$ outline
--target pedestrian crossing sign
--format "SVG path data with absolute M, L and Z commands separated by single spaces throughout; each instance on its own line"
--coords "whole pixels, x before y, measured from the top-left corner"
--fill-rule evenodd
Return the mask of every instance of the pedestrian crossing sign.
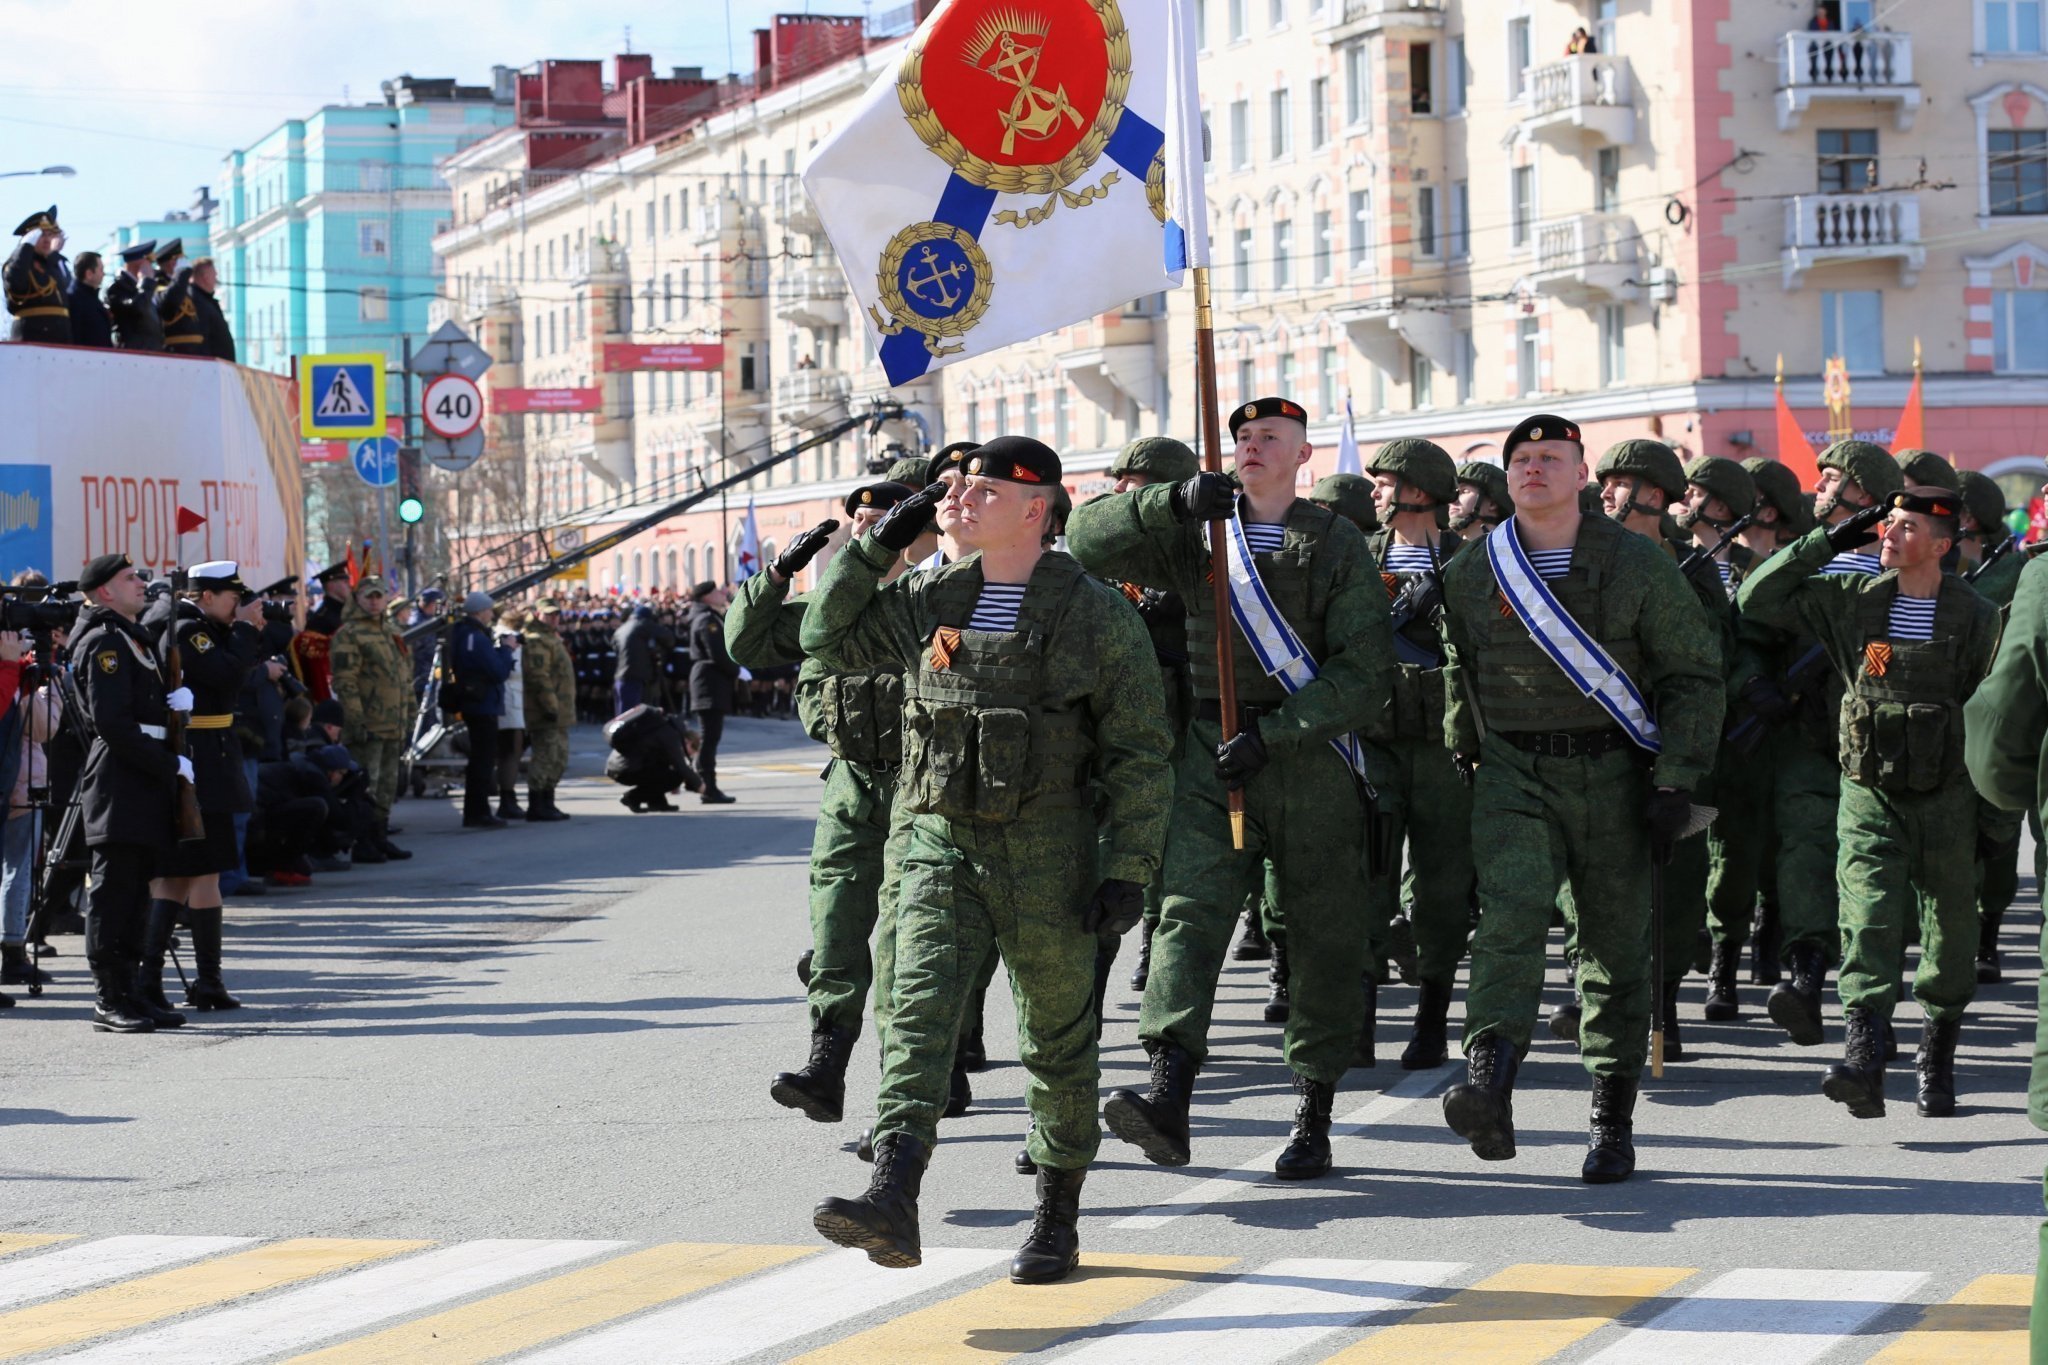
M 377 352 L 301 356 L 296 359 L 302 436 L 307 439 L 383 437 L 386 428 L 385 391 L 382 377 L 385 357 Z

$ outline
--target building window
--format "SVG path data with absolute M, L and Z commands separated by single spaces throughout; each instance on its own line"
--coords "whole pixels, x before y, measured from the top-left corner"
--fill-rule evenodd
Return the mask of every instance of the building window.
M 1600 382 L 1604 388 L 1627 383 L 1625 340 L 1625 309 L 1618 305 L 1602 307 L 1600 314 Z
M 1209 47 L 1207 36 L 1208 25 L 1207 20 L 1209 7 L 1208 0 L 1196 0 L 1194 11 L 1195 38 L 1198 51 L 1206 52 Z
M 760 342 L 746 342 L 739 360 L 738 386 L 741 391 L 755 391 L 762 387 L 765 377 L 762 373 Z
M 380 322 L 387 321 L 389 316 L 388 301 L 388 292 L 384 287 L 370 286 L 359 289 L 359 320 L 367 322 Z
M 1411 114 L 1427 116 L 1434 112 L 1433 70 L 1433 44 L 1424 42 L 1410 44 L 1409 53 L 1409 101 Z
M 1314 212 L 1312 220 L 1313 238 L 1312 244 L 1313 278 L 1315 283 L 1322 284 L 1329 283 L 1333 275 L 1332 226 L 1331 215 L 1327 210 L 1319 209 Z
M 2040 54 L 2044 48 L 2041 0 L 1983 0 L 1983 23 L 1986 52 L 1992 54 Z
M 1882 295 L 1878 290 L 1833 292 L 1825 290 L 1821 295 L 1822 325 L 1822 352 L 1824 358 L 1841 357 L 1852 376 L 1884 373 L 1882 326 Z
M 1614 213 L 1619 211 L 1619 189 L 1620 149 L 1615 147 L 1598 149 L 1595 172 L 1595 210 L 1601 213 Z
M 1619 0 L 1596 0 L 1593 33 L 1599 53 L 1611 55 L 1617 54 L 1619 50 L 1616 44 Z M 1851 0 L 1852 5 L 1858 0 Z M 1864 7 L 1868 8 L 1867 0 Z
M 1228 12 L 1228 38 L 1233 42 L 1243 40 L 1246 36 L 1248 28 L 1248 11 L 1250 0 L 1227 0 Z
M 1450 235 L 1449 252 L 1454 259 L 1465 259 L 1471 256 L 1470 229 L 1470 205 L 1469 182 L 1461 180 L 1452 183 L 1449 201 L 1449 231 Z
M 1534 218 L 1534 168 L 1530 166 L 1513 167 L 1511 177 L 1511 248 L 1525 248 L 1530 244 Z
M 1252 264 L 1253 230 L 1249 225 L 1235 229 L 1233 245 L 1233 259 L 1237 285 L 1237 293 L 1241 296 L 1249 296 L 1253 293 Z
M 1993 294 L 1994 370 L 2001 373 L 2048 373 L 2048 290 L 2022 290 L 2018 291 L 1998 291 Z
M 1528 70 L 1533 58 L 1531 19 L 1524 15 L 1508 20 L 1508 90 L 1511 99 L 1520 99 L 1528 93 Z
M 1433 365 L 1425 354 L 1411 347 L 1409 351 L 1410 370 L 1411 406 L 1416 409 L 1425 409 L 1433 407 Z
M 1987 178 L 1989 190 L 1989 212 L 1994 215 L 2031 215 L 2048 214 L 2048 130 L 2006 130 L 1987 132 Z
M 1340 391 L 1342 379 L 1342 366 L 1338 347 L 1326 346 L 1319 349 L 1319 399 L 1321 411 L 1327 416 L 1334 416 L 1340 409 Z
M 1822 193 L 1847 193 L 1874 189 L 1878 183 L 1878 135 L 1875 129 L 1817 129 L 1818 190 Z
M 994 410 L 994 431 L 997 436 L 1011 434 L 1009 423 L 1009 406 L 1007 397 L 1000 396 L 995 399 Z
M 1244 170 L 1250 166 L 1249 147 L 1250 136 L 1248 100 L 1236 100 L 1230 106 L 1231 166 L 1232 170 Z
M 1054 403 L 1054 443 L 1056 450 L 1064 453 L 1067 449 L 1070 438 L 1070 404 L 1071 390 L 1063 385 L 1056 393 Z
M 1276 160 L 1291 155 L 1290 89 L 1284 86 L 1272 91 L 1269 98 L 1270 138 L 1270 155 Z
M 1311 81 L 1309 98 L 1311 122 L 1311 149 L 1320 149 L 1330 142 L 1329 101 L 1329 77 L 1319 76 Z
M 1417 254 L 1424 257 L 1434 257 L 1439 254 L 1437 189 L 1433 186 L 1418 186 L 1416 192 L 1416 209 L 1415 242 Z
M 1240 403 L 1247 403 L 1252 401 L 1258 396 L 1255 391 L 1256 377 L 1256 362 L 1250 358 L 1241 358 L 1238 363 L 1238 399 Z
M 978 400 L 971 400 L 966 404 L 967 414 L 967 439 L 974 442 L 982 441 L 980 413 L 980 404 Z
M 1469 77 L 1465 38 L 1460 36 L 1449 39 L 1446 46 L 1445 88 L 1442 101 L 1445 116 L 1457 116 L 1466 113 L 1466 87 Z
M 1477 363 L 1477 344 L 1472 331 L 1468 326 L 1457 333 L 1459 344 L 1459 367 L 1457 375 L 1458 401 L 1462 404 L 1468 404 L 1474 401 Z
M 1292 260 L 1294 252 L 1294 233 L 1291 219 L 1281 219 L 1274 224 L 1272 237 L 1273 251 L 1273 284 L 1276 291 L 1284 291 L 1292 288 Z
M 372 219 L 358 221 L 360 255 L 382 257 L 388 256 L 388 222 Z
M 1035 440 L 1039 438 L 1039 418 L 1038 399 L 1035 391 L 1027 391 L 1023 399 L 1023 435 Z
M 1349 265 L 1355 271 L 1370 272 L 1373 265 L 1373 221 L 1370 189 L 1359 189 L 1349 192 Z
M 1296 369 L 1295 357 L 1292 352 L 1284 351 L 1278 356 L 1276 394 L 1290 397 L 1295 393 Z
M 1355 44 L 1345 49 L 1344 61 L 1346 111 L 1346 124 L 1354 129 L 1369 126 L 1371 122 L 1371 81 L 1368 51 L 1363 44 Z
M 1538 319 L 1525 316 L 1517 320 L 1516 351 L 1518 388 L 1521 396 L 1530 397 L 1541 393 L 1541 362 Z
M 1273 28 L 1283 27 L 1287 21 L 1287 0 L 1268 0 L 1269 16 L 1269 25 Z

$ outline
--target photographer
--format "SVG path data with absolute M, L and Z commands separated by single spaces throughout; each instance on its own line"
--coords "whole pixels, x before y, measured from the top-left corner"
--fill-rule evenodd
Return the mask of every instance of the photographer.
M 289 592 L 298 579 L 292 576 L 259 590 L 262 620 L 260 646 L 265 661 L 250 672 L 236 703 L 234 728 L 242 744 L 245 775 L 251 791 L 256 791 L 258 765 L 282 758 L 286 698 L 303 693 L 304 687 L 290 672 L 285 658 L 294 634 L 290 604 L 271 600 L 279 593 Z M 222 894 L 259 895 L 264 890 L 261 878 L 252 876 L 247 854 L 251 814 L 235 815 L 236 844 L 243 857 L 237 867 L 221 874 Z
M 607 778 L 631 789 L 621 797 L 621 803 L 636 814 L 651 811 L 673 812 L 679 808 L 667 802 L 666 796 L 683 787 L 698 793 L 703 785 L 689 758 L 698 746 L 699 737 L 689 729 L 684 714 L 670 715 L 643 703 L 605 725 L 606 739 L 613 752 L 608 757 L 605 770 Z
M 338 790 L 356 770 L 344 748 L 336 744 L 258 766 L 257 807 L 249 830 L 248 857 L 252 873 L 269 877 L 283 885 L 304 885 L 311 877 L 300 870 L 312 857 L 331 856 L 354 842 L 354 827 Z
M 493 814 L 491 800 L 497 785 L 499 723 L 505 709 L 505 682 L 513 670 L 519 637 L 513 636 L 509 647 L 495 643 L 490 631 L 495 608 L 489 593 L 473 590 L 464 600 L 465 615 L 451 627 L 448 658 L 453 678 L 452 696 L 443 695 L 443 708 L 459 713 L 467 728 L 468 756 L 463 825 L 467 828 L 504 828 L 507 822 Z

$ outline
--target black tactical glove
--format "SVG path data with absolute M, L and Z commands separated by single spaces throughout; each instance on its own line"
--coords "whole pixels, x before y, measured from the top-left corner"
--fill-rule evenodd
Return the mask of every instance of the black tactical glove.
M 1652 859 L 1661 864 L 1670 862 L 1677 840 L 1685 829 L 1690 818 L 1691 799 L 1688 791 L 1659 789 L 1652 792 L 1647 806 L 1646 819 L 1649 829 Z
M 1479 763 L 1477 758 L 1461 753 L 1454 752 L 1451 759 L 1462 783 L 1468 788 L 1474 786 Z
M 1879 539 L 1878 524 L 1889 514 L 1890 508 L 1883 504 L 1878 504 L 1863 509 L 1844 521 L 1826 530 L 1825 538 L 1831 550 L 1837 554 L 1849 552 Z
M 1795 710 L 1795 703 L 1785 696 L 1775 680 L 1761 675 L 1745 683 L 1738 693 L 1740 698 L 1762 721 L 1774 723 L 1790 715 Z
M 828 519 L 793 538 L 787 547 L 776 557 L 771 566 L 776 577 L 782 580 L 790 580 L 814 559 L 841 523 L 835 519 Z
M 1170 508 L 1176 518 L 1183 522 L 1225 520 L 1233 516 L 1238 487 L 1233 477 L 1222 473 L 1203 471 L 1192 478 L 1175 486 L 1169 496 Z
M 1144 887 L 1128 880 L 1109 878 L 1100 883 L 1082 914 L 1082 928 L 1089 933 L 1106 932 L 1117 935 L 1125 934 L 1142 919 L 1145 896 Z
M 936 481 L 889 509 L 871 530 L 870 535 L 882 547 L 899 554 L 910 547 L 929 526 L 935 514 L 936 507 L 949 490 L 943 481 Z
M 1229 790 L 1239 790 L 1267 765 L 1268 755 L 1256 722 L 1252 721 L 1232 739 L 1216 746 L 1216 773 Z

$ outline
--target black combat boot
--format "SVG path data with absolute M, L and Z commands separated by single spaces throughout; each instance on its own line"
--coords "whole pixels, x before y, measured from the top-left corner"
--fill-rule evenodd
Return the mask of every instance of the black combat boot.
M 1352 1066 L 1359 1069 L 1374 1069 L 1377 1064 L 1376 1049 L 1377 999 L 1378 983 L 1376 978 L 1368 972 L 1363 981 L 1363 1002 L 1364 1008 L 1359 1034 L 1355 1044 Z
M 957 1050 L 949 1080 L 948 1095 L 942 1117 L 950 1118 L 962 1116 L 968 1112 L 973 1098 L 967 1071 Z
M 1130 989 L 1141 993 L 1145 990 L 1149 975 L 1151 954 L 1155 925 L 1152 920 L 1143 920 L 1140 926 L 1141 937 L 1137 960 L 1130 978 Z
M 374 837 L 377 845 L 387 860 L 396 861 L 408 860 L 414 856 L 411 851 L 401 848 L 392 841 L 389 820 L 387 816 L 378 820 Z
M 1662 1011 L 1664 1044 L 1663 1059 L 1668 1062 L 1678 1062 L 1686 1060 L 1683 1046 L 1678 1013 L 1677 992 L 1675 986 L 1667 986 L 1664 994 Z
M 865 1163 L 872 1163 L 874 1158 L 873 1135 L 873 1130 L 871 1126 L 863 1131 L 855 1146 L 855 1154 L 857 1159 Z
M 1386 951 L 1398 978 L 1404 985 L 1419 985 L 1419 959 L 1411 919 L 1397 915 L 1390 923 L 1387 940 Z
M 186 1005 L 201 1011 L 221 1011 L 241 1008 L 241 1002 L 226 991 L 221 974 L 223 912 L 220 907 L 187 911 L 187 919 L 196 967 L 194 977 L 186 992 Z
M 1238 961 L 1250 961 L 1267 960 L 1271 955 L 1270 943 L 1264 931 L 1260 916 L 1261 906 L 1259 901 L 1255 900 L 1243 911 L 1244 929 L 1231 952 L 1232 959 Z
M 528 823 L 565 821 L 572 818 L 556 806 L 553 787 L 536 789 L 530 786 L 527 813 Z
M 1078 1200 L 1086 1175 L 1086 1168 L 1073 1170 L 1037 1169 L 1037 1202 L 1031 1232 L 1013 1259 L 1010 1275 L 1013 1284 L 1051 1284 L 1067 1277 L 1079 1265 Z
M 734 804 L 737 799 L 725 793 L 715 785 L 715 782 L 707 778 L 706 783 L 699 795 L 700 803 L 708 805 L 727 804 Z
M 356 840 L 350 850 L 350 862 L 355 866 L 384 864 L 390 860 L 377 838 L 373 829 L 366 829 Z
M 1401 1057 L 1401 1068 L 1409 1071 L 1430 1069 L 1445 1063 L 1448 1055 L 1448 1012 L 1451 1002 L 1451 988 L 1424 981 L 1420 986 L 1413 1034 Z
M 1729 943 L 1716 939 L 1708 974 L 1708 992 L 1704 1006 L 1704 1016 L 1709 1022 L 1724 1022 L 1736 1020 L 1739 1016 L 1736 976 L 1737 950 Z
M 499 798 L 496 814 L 499 819 L 508 821 L 526 819 L 526 812 L 518 805 L 516 789 L 512 787 L 500 787 Z
M 1468 1080 L 1446 1092 L 1442 1102 L 1447 1123 L 1455 1133 L 1469 1141 L 1475 1154 L 1484 1161 L 1511 1160 L 1516 1154 L 1511 1098 L 1520 1060 L 1513 1042 L 1490 1033 L 1467 1045 Z
M 1284 940 L 1270 939 L 1269 998 L 1261 1012 L 1265 1021 L 1272 1024 L 1286 1024 L 1291 1016 L 1291 1000 L 1289 988 L 1287 950 Z
M 1283 1180 L 1302 1180 L 1318 1178 L 1328 1173 L 1331 1167 L 1330 1133 L 1335 1086 L 1315 1081 L 1297 1073 L 1292 1077 L 1297 1103 L 1290 1142 L 1275 1161 L 1275 1176 Z
M 803 986 L 807 991 L 810 985 L 812 965 L 814 957 L 814 950 L 806 949 L 800 956 L 796 964 L 796 975 Z
M 1868 1009 L 1852 1007 L 1845 1011 L 1844 1061 L 1829 1068 L 1822 1086 L 1825 1097 L 1846 1106 L 1855 1118 L 1881 1118 L 1885 1115 L 1884 1093 L 1883 1024 Z
M 1029 1152 L 1028 1143 L 1031 1127 L 1035 1126 L 1035 1122 L 1027 1126 L 1026 1144 L 1020 1148 L 1013 1160 L 1013 1167 L 1017 1174 L 1027 1176 L 1036 1175 L 1039 1169 Z
M 180 902 L 152 898 L 145 927 L 141 961 L 138 966 L 129 1003 L 132 1009 L 148 1018 L 156 1027 L 168 1029 L 183 1026 L 187 1017 L 172 1008 L 163 991 L 163 974 L 166 955 L 173 943 L 177 920 L 184 908 Z
M 25 944 L 0 945 L 0 985 L 18 985 L 41 986 L 50 984 L 53 978 L 35 965 Z
M 1790 974 L 1773 989 L 1767 1001 L 1767 1008 L 1772 1020 L 1784 1028 L 1794 1043 L 1801 1046 L 1817 1046 L 1823 1042 L 1821 994 L 1826 968 L 1823 952 L 1817 945 L 1801 944 L 1789 949 Z
M 1577 1043 L 1583 1011 L 1577 985 L 1578 958 L 1568 951 L 1564 956 L 1565 980 L 1571 993 L 1567 1001 L 1553 1009 L 1545 1023 L 1552 1039 Z
M 1983 913 L 1980 923 L 1980 944 L 1976 959 L 1976 978 L 1979 984 L 1997 984 L 2002 982 L 2002 970 L 1998 950 L 1998 942 L 2003 911 L 1995 913 Z
M 1115 1137 L 1139 1147 L 1151 1162 L 1165 1166 L 1184 1166 L 1190 1161 L 1189 1108 L 1197 1065 L 1185 1051 L 1170 1043 L 1160 1042 L 1151 1055 L 1151 1083 L 1148 1092 L 1142 1095 L 1128 1088 L 1115 1091 L 1104 1106 L 1104 1120 Z
M 892 1131 L 874 1141 L 874 1171 L 866 1194 L 853 1199 L 827 1198 L 814 1208 L 814 1227 L 827 1240 L 844 1247 L 864 1251 L 872 1263 L 891 1268 L 911 1268 L 922 1263 L 917 1202 L 930 1148 L 906 1134 Z
M 799 1110 L 814 1121 L 828 1123 L 842 1121 L 845 1073 L 855 1036 L 852 1031 L 839 1028 L 827 1028 L 812 1032 L 809 1059 L 800 1070 L 776 1074 L 771 1084 L 770 1097 L 783 1106 Z
M 1627 1180 L 1634 1172 L 1636 1161 L 1632 1138 L 1632 1115 L 1638 1088 L 1635 1081 L 1612 1076 L 1595 1076 L 1593 1082 L 1588 1152 L 1582 1167 L 1582 1181 L 1591 1184 L 1617 1183 Z
M 1959 1036 L 1960 1018 L 1941 1021 L 1928 1020 L 1924 1025 L 1921 1043 L 1916 1058 L 1918 1085 L 1916 1110 L 1921 1117 L 1949 1117 L 1955 1115 L 1954 1055 Z
M 986 1055 L 983 1030 L 977 1029 L 971 1032 L 963 1032 L 958 1045 L 960 1069 L 970 1073 L 977 1073 L 984 1069 L 986 1062 Z
M 1782 976 L 1780 964 L 1783 944 L 1782 923 L 1778 905 L 1771 899 L 1760 899 L 1753 915 L 1750 937 L 1751 961 L 1750 978 L 1752 985 L 1777 986 Z
M 156 1026 L 152 1019 L 130 1000 L 130 989 L 135 973 L 134 966 L 125 963 L 109 968 L 94 967 L 95 1001 L 92 1018 L 95 1031 L 123 1033 L 146 1033 L 154 1031 Z

